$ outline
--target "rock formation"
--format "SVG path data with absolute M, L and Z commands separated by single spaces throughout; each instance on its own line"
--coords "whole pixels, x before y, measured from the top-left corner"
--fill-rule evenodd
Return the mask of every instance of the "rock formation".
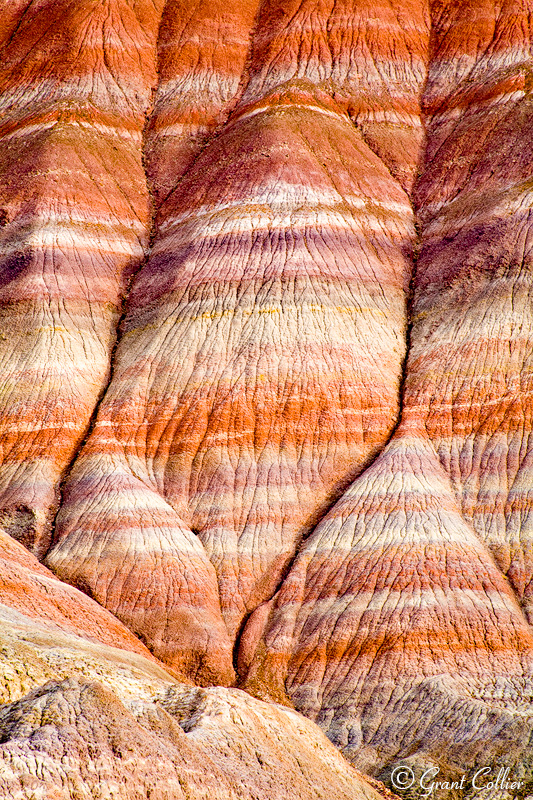
M 521 156 L 529 109 L 525 71 L 531 63 L 531 40 L 517 41 L 517 30 L 525 21 L 516 5 L 506 3 L 490 25 L 491 8 L 475 2 L 468 13 L 452 4 L 433 16 L 433 46 L 422 103 L 426 122 L 426 147 L 414 196 L 420 235 L 420 252 L 413 279 L 410 342 L 402 401 L 402 422 L 394 437 L 364 475 L 357 479 L 307 540 L 275 599 L 256 611 L 243 638 L 241 655 L 251 689 L 280 699 L 285 690 L 298 709 L 316 720 L 353 760 L 368 770 L 410 756 L 447 760 L 460 772 L 498 757 L 498 741 L 514 737 L 514 749 L 505 755 L 507 767 L 530 770 L 532 648 L 528 593 L 531 578 L 528 471 L 530 351 L 528 208 L 529 154 Z
M 0 488 L 3 527 L 41 557 L 49 548 L 51 521 L 57 509 L 59 483 L 86 434 L 93 411 L 109 379 L 111 355 L 127 283 L 144 258 L 148 240 L 151 210 L 142 161 L 142 132 L 156 75 L 153 51 L 159 22 L 151 1 L 132 4 L 125 0 L 76 2 L 1 3 L 10 9 L 2 29 L 0 75 L 0 142 L 1 351 Z M 19 5 L 18 15 L 13 13 L 12 5 Z
M 113 797 L 123 800 L 149 798 L 244 800 L 294 797 L 300 800 L 377 800 L 394 797 L 379 782 L 368 779 L 351 767 L 313 723 L 292 711 L 256 700 L 238 689 L 206 689 L 178 684 L 130 635 L 111 639 L 103 629 L 106 616 L 113 618 L 76 589 L 65 587 L 71 607 L 96 605 L 93 615 L 94 631 L 73 633 L 72 624 L 36 618 L 32 595 L 10 606 L 10 598 L 2 592 L 0 608 L 0 633 L 3 704 L 0 708 L 0 796 L 20 800 L 36 798 Z
M 111 691 L 87 679 L 72 678 L 49 682 L 20 701 L 2 707 L 0 721 L 3 743 L 0 748 L 3 767 L 0 784 L 4 797 L 33 798 L 36 791 L 48 797 L 111 796 L 126 800 L 153 798 L 241 800 L 293 797 L 297 799 L 378 800 L 394 796 L 374 781 L 368 781 L 344 760 L 315 726 L 295 713 L 262 703 L 237 690 L 172 688 L 153 702 L 144 702 L 132 713 Z
M 166 0 L 16 0 L 1 15 L 0 154 L 0 499 L 3 629 L 23 667 L 0 712 L 8 797 L 30 797 L 31 786 L 52 796 L 95 795 L 93 770 L 83 767 L 94 730 L 103 785 L 134 780 L 140 797 L 284 797 L 299 762 L 292 797 L 376 797 L 377 791 L 328 747 L 314 724 L 359 768 L 413 798 L 419 776 L 434 765 L 451 779 L 485 766 L 511 768 L 526 794 L 533 764 L 533 591 L 531 455 L 533 392 L 530 246 L 533 0 L 241 0 L 237 2 Z M 411 769 L 415 788 L 394 782 L 395 767 Z M 133 680 L 143 698 L 138 706 L 121 688 Z M 33 752 L 46 767 L 49 784 L 32 771 Z M 156 790 L 149 773 L 155 763 L 161 778 Z M 64 762 L 78 765 L 67 782 Z M 54 637 L 63 655 L 50 658 Z M 5 662 L 6 687 L 16 678 Z M 510 793 L 475 797 L 511 800 Z

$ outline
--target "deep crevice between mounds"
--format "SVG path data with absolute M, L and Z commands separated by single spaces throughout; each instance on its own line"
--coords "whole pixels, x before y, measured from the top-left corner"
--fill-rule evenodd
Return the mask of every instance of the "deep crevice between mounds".
M 176 181 L 172 189 L 158 202 L 150 182 L 146 153 L 147 134 L 153 115 L 155 99 L 160 79 L 159 60 L 159 49 L 160 31 L 167 5 L 162 10 L 157 38 L 156 53 L 156 67 L 157 81 L 152 90 L 151 103 L 146 112 L 141 155 L 151 207 L 150 234 L 145 258 L 140 262 L 130 277 L 123 293 L 120 312 L 116 327 L 116 337 L 110 353 L 108 378 L 100 393 L 84 434 L 64 472 L 58 487 L 56 509 L 52 522 L 50 544 L 43 559 L 56 542 L 56 520 L 61 507 L 65 487 L 77 458 L 93 431 L 102 401 L 113 379 L 117 349 L 121 340 L 129 292 L 134 281 L 149 259 L 157 229 L 157 217 L 159 210 L 180 185 L 185 177 L 193 170 L 202 154 L 223 132 L 240 102 L 248 84 L 254 55 L 254 42 L 263 9 L 264 3 L 259 1 L 254 22 L 250 29 L 248 55 L 242 72 L 238 90 L 226 109 L 220 122 L 206 137 L 205 141 L 188 168 Z M 411 309 L 420 239 L 415 217 L 414 225 L 416 234 L 413 241 L 411 277 L 406 295 L 406 325 L 405 334 L 406 350 L 399 374 L 398 389 L 399 403 L 396 421 L 383 445 L 379 446 L 356 470 L 345 475 L 337 484 L 326 501 L 316 508 L 303 527 L 299 543 L 281 571 L 275 589 L 269 598 L 265 598 L 262 602 L 267 602 L 277 594 L 292 569 L 304 543 L 347 490 L 350 485 L 372 465 L 395 435 L 401 420 L 403 409 L 403 399 L 411 337 Z M 233 659 L 238 685 L 243 676 L 238 675 L 237 665 L 242 635 L 249 619 L 256 609 L 254 608 L 245 615 L 236 635 L 233 650 Z M 352 121 L 365 142 L 381 161 L 395 182 L 399 182 L 385 162 L 366 140 L 362 128 Z
M 122 297 L 119 317 L 115 328 L 116 334 L 109 356 L 109 370 L 107 378 L 99 394 L 84 434 L 76 448 L 69 462 L 65 467 L 56 492 L 56 509 L 52 519 L 50 535 L 50 543 L 45 553 L 39 556 L 40 560 L 44 561 L 52 548 L 56 543 L 56 527 L 57 517 L 62 506 L 63 497 L 65 485 L 68 481 L 75 462 L 92 434 L 98 417 L 99 409 L 113 379 L 117 349 L 121 340 L 123 323 L 126 317 L 128 296 L 132 285 L 136 277 L 147 263 L 152 244 L 153 233 L 151 233 L 146 255 L 129 278 Z
M 148 240 L 144 257 L 135 267 L 128 276 L 121 295 L 118 318 L 115 327 L 115 338 L 109 354 L 109 368 L 108 375 L 96 400 L 92 414 L 87 424 L 85 432 L 63 472 L 56 490 L 56 497 L 55 510 L 51 515 L 50 535 L 49 544 L 45 552 L 39 555 L 39 559 L 44 562 L 46 557 L 57 541 L 56 534 L 57 518 L 62 506 L 64 491 L 75 462 L 85 446 L 93 431 L 98 417 L 99 409 L 113 379 L 117 349 L 121 340 L 123 324 L 127 313 L 127 302 L 133 283 L 148 261 L 151 253 L 156 232 L 156 219 L 157 209 L 154 195 L 151 189 L 147 174 L 146 156 L 145 152 L 146 132 L 152 116 L 159 77 L 158 64 L 156 51 L 156 82 L 151 90 L 150 103 L 144 114 L 145 120 L 142 133 L 141 160 L 146 182 L 146 186 L 150 207 L 150 216 L 147 228 L 148 234 Z M 158 42 L 163 13 L 162 11 L 157 37 Z M 92 596 L 86 589 L 78 586 L 87 595 Z
M 202 153 L 225 128 L 229 118 L 237 106 L 248 81 L 250 65 L 252 61 L 253 42 L 263 4 L 259 1 L 254 23 L 250 29 L 249 50 L 237 92 L 220 123 L 211 132 L 186 171 L 178 178 L 170 192 L 158 201 L 155 194 L 149 175 L 146 150 L 147 134 L 153 117 L 156 95 L 161 78 L 159 60 L 159 51 L 160 33 L 168 3 L 165 2 L 161 14 L 156 39 L 155 62 L 156 81 L 152 88 L 150 102 L 145 112 L 145 121 L 142 135 L 141 158 L 150 206 L 149 237 L 144 258 L 137 264 L 129 276 L 122 293 L 119 313 L 115 328 L 115 339 L 109 354 L 109 373 L 95 402 L 93 411 L 83 434 L 62 474 L 57 486 L 54 506 L 50 511 L 49 534 L 49 545 L 39 555 L 39 559 L 44 562 L 47 556 L 57 541 L 56 529 L 58 515 L 62 507 L 65 488 L 75 463 L 94 430 L 101 404 L 113 379 L 117 350 L 121 340 L 124 321 L 126 317 L 128 298 L 132 287 L 137 277 L 149 260 L 157 232 L 157 218 L 160 210 L 170 195 L 174 193 L 186 176 L 195 166 Z M 78 589 L 92 598 L 92 593 L 87 586 L 77 585 Z
M 231 122 L 231 118 L 238 107 L 249 81 L 250 71 L 253 61 L 255 35 L 258 29 L 264 0 L 259 0 L 254 20 L 249 32 L 248 52 L 241 75 L 238 88 L 232 99 L 228 101 L 226 109 L 220 112 L 221 118 L 211 131 L 205 134 L 205 138 L 186 170 L 177 178 L 173 186 L 166 194 L 162 194 L 158 202 L 156 211 L 158 212 L 178 189 L 183 181 L 194 168 L 204 153 L 225 130 L 227 125 Z M 150 195 L 153 196 L 147 172 L 145 168 Z M 162 24 L 166 7 L 166 3 L 162 13 L 160 28 Z M 160 78 L 159 72 L 158 53 L 157 60 L 158 78 Z M 143 144 L 143 156 L 144 154 L 144 142 Z
M 413 250 L 413 265 L 406 300 L 406 328 L 405 332 L 406 348 L 400 372 L 398 389 L 399 397 L 399 404 L 396 422 L 385 442 L 373 453 L 366 460 L 353 474 L 346 475 L 337 485 L 326 502 L 313 513 L 312 517 L 302 531 L 302 535 L 294 553 L 283 569 L 275 588 L 270 597 L 266 598 L 255 608 L 251 610 L 245 615 L 236 635 L 233 650 L 233 663 L 237 680 L 236 686 L 240 686 L 245 682 L 246 674 L 240 674 L 238 664 L 241 641 L 248 621 L 258 607 L 273 600 L 281 589 L 301 552 L 304 544 L 345 493 L 351 484 L 362 476 L 380 456 L 395 436 L 402 420 L 404 404 L 404 395 L 411 341 L 412 323 L 411 311 L 413 300 L 418 256 L 420 251 L 420 239 L 417 225 L 415 221 L 416 237 Z
M 386 440 L 374 453 L 370 454 L 360 467 L 352 473 L 346 475 L 339 481 L 327 500 L 313 512 L 312 516 L 302 530 L 302 535 L 294 553 L 283 569 L 273 592 L 258 605 L 244 616 L 236 635 L 233 650 L 233 662 L 238 688 L 245 683 L 246 674 L 239 674 L 238 665 L 241 641 L 249 619 L 260 606 L 273 600 L 281 589 L 301 552 L 303 545 L 341 498 L 353 482 L 360 478 L 380 456 L 395 436 L 402 421 L 404 406 L 404 398 L 413 323 L 412 316 L 418 260 L 422 244 L 421 234 L 412 197 L 415 186 L 413 192 L 408 195 L 413 212 L 414 227 L 415 235 L 413 239 L 411 258 L 412 265 L 406 295 L 405 353 L 399 374 L 398 393 L 399 404 L 396 421 Z M 425 140 L 421 149 L 421 161 L 425 147 Z
M 364 461 L 359 468 L 339 481 L 327 500 L 322 506 L 316 509 L 308 523 L 303 529 L 301 538 L 293 554 L 282 571 L 274 591 L 255 608 L 251 610 L 244 616 L 235 638 L 233 650 L 233 662 L 237 680 L 236 686 L 242 686 L 246 679 L 246 673 L 240 674 L 238 664 L 241 641 L 249 619 L 260 606 L 272 601 L 281 589 L 301 552 L 303 545 L 333 508 L 353 482 L 362 476 L 367 469 L 376 461 L 395 436 L 401 423 L 404 409 L 404 398 L 413 324 L 412 310 L 414 301 L 418 261 L 422 247 L 422 237 L 415 200 L 417 186 L 423 174 L 427 144 L 427 133 L 422 102 L 428 80 L 432 30 L 434 26 L 430 26 L 429 48 L 426 75 L 420 91 L 420 118 L 424 137 L 421 143 L 418 160 L 415 166 L 415 178 L 410 192 L 403 188 L 398 178 L 392 173 L 391 169 L 367 139 L 361 126 L 351 117 L 346 117 L 357 130 L 364 142 L 382 163 L 394 182 L 398 184 L 406 194 L 412 210 L 414 234 L 410 256 L 411 262 L 411 270 L 405 300 L 405 352 L 399 375 L 398 392 L 398 409 L 396 421 L 384 443 Z

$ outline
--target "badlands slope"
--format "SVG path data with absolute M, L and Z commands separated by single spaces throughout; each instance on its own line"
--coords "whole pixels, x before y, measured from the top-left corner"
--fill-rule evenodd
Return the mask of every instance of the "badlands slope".
M 0 577 L 3 701 L 0 711 L 0 787 L 7 798 L 56 797 L 376 798 L 386 790 L 350 764 L 412 798 L 424 769 L 433 768 L 451 782 L 482 768 L 509 768 L 524 797 L 533 785 L 533 389 L 532 248 L 533 0 L 198 0 L 0 0 L 0 30 Z M 463 797 L 512 800 L 505 786 L 479 793 L 467 784 Z M 413 788 L 394 785 L 394 768 L 412 769 Z M 442 786 L 438 798 L 457 797 Z

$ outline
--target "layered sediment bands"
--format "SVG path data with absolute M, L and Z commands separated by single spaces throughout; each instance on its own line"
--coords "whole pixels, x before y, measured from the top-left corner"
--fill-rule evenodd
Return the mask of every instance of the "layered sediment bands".
M 202 154 L 163 208 L 151 257 L 133 287 L 117 353 L 113 380 L 99 411 L 94 430 L 72 473 L 57 522 L 58 539 L 47 561 L 67 581 L 84 580 L 100 601 L 152 643 L 153 623 L 147 624 L 145 603 L 135 599 L 135 621 L 125 609 L 117 575 L 132 558 L 139 570 L 148 553 L 139 529 L 152 524 L 150 506 L 165 503 L 198 537 L 216 570 L 222 611 L 232 640 L 244 615 L 272 594 L 301 537 L 314 525 L 323 507 L 385 442 L 396 421 L 405 336 L 405 293 L 409 275 L 413 227 L 409 200 L 347 118 L 331 105 L 317 110 L 295 107 L 282 95 L 270 110 L 234 121 Z M 185 593 L 177 592 L 166 610 L 191 603 Z M 178 634 L 168 645 L 168 659 L 180 647 Z M 153 584 L 151 566 L 146 578 L 164 598 L 161 580 Z M 128 487 L 134 480 L 143 496 L 142 504 Z M 183 576 L 189 568 L 186 559 L 176 567 Z M 129 477 L 119 486 L 117 470 Z
M 367 141 L 407 191 L 412 187 L 423 144 L 420 98 L 426 77 L 429 40 L 429 15 L 426 3 L 418 0 L 365 0 L 355 3 L 350 0 L 327 0 L 318 4 L 312 0 L 266 0 L 262 3 L 254 37 L 248 81 L 241 100 L 241 109 L 287 84 L 309 83 L 333 97 L 363 133 Z
M 463 515 L 489 547 L 500 568 L 507 575 L 531 618 L 533 522 L 531 484 L 532 453 L 533 333 L 532 303 L 533 275 L 531 203 L 533 160 L 529 143 L 533 116 L 531 93 L 532 47 L 531 4 L 504 3 L 498 10 L 490 3 L 475 3 L 463 13 L 451 5 L 436 19 L 434 63 L 430 70 L 424 101 L 428 120 L 428 145 L 424 174 L 416 193 L 423 243 L 418 266 L 413 307 L 412 345 L 405 384 L 406 417 L 420 421 L 432 440 L 456 492 Z
M 58 480 L 85 434 L 96 403 L 108 379 L 111 352 L 126 283 L 145 255 L 150 217 L 149 201 L 141 158 L 142 130 L 155 78 L 155 38 L 159 21 L 153 3 L 135 3 L 135 12 L 125 0 L 75 3 L 65 1 L 28 3 L 16 22 L 7 20 L 0 75 L 0 252 L 0 526 L 42 556 L 49 544 L 49 519 L 55 510 Z
M 221 616 L 216 573 L 200 542 L 171 506 L 153 487 L 146 465 L 140 458 L 126 458 L 118 453 L 125 443 L 115 440 L 107 427 L 107 442 L 116 453 L 105 457 L 99 449 L 87 448 L 84 463 L 80 461 L 73 470 L 69 487 L 66 491 L 57 530 L 68 538 L 54 547 L 46 560 L 61 578 L 81 587 L 119 618 L 150 647 L 152 652 L 184 677 L 201 684 L 232 684 L 234 677 L 230 639 Z
M 12 698 L 14 676 L 19 680 L 26 670 L 15 668 L 16 658 L 9 656 L 8 631 L 20 624 L 30 630 L 35 630 L 52 641 L 62 633 L 83 647 L 79 637 L 94 643 L 138 654 L 157 664 L 146 648 L 122 623 L 85 594 L 59 580 L 20 544 L 2 532 L 0 536 L 0 622 L 2 645 L 2 672 L 3 686 L 7 693 L 2 702 Z
M 276 597 L 253 614 L 241 640 L 241 669 L 248 669 L 247 688 L 264 696 L 282 700 L 285 692 L 297 709 L 314 720 L 354 763 L 374 774 L 393 764 L 396 758 L 409 755 L 415 764 L 438 762 L 442 767 L 466 770 L 498 757 L 501 739 L 514 737 L 514 745 L 506 753 L 506 766 L 527 761 L 528 740 L 533 728 L 533 638 L 510 587 L 489 556 L 488 551 L 462 517 L 448 479 L 431 444 L 403 427 L 365 474 L 356 480 L 307 540 Z
M 354 762 L 370 770 L 391 768 L 397 758 L 412 757 L 414 766 L 435 762 L 453 772 L 498 760 L 503 740 L 514 740 L 505 761 L 531 771 L 529 744 L 533 714 L 531 689 L 533 641 L 520 605 L 528 606 L 528 582 L 531 578 L 529 443 L 531 426 L 530 193 L 530 100 L 531 38 L 529 5 L 433 4 L 434 23 L 429 74 L 423 101 L 428 138 L 422 176 L 414 195 L 422 244 L 413 286 L 412 324 L 403 398 L 403 422 L 391 442 L 307 539 L 279 592 L 252 615 L 242 635 L 239 668 L 251 692 L 291 702 L 320 725 Z
M 263 103 L 268 108 L 273 102 L 270 96 L 285 86 L 309 85 L 334 98 L 364 134 L 367 141 L 405 188 L 412 188 L 423 138 L 420 97 L 426 74 L 429 33 L 429 16 L 425 3 L 409 0 L 356 5 L 349 1 L 320 3 L 247 0 L 229 8 L 220 0 L 204 0 L 192 10 L 181 0 L 172 0 L 165 5 L 158 46 L 160 80 L 147 136 L 146 161 L 155 195 L 160 201 L 170 193 L 214 131 L 226 121 L 229 114 L 258 113 Z
M 384 778 L 400 762 L 419 771 L 436 763 L 448 777 L 494 763 L 531 777 L 533 732 L 532 539 L 530 443 L 532 426 L 531 256 L 532 0 L 391 0 L 261 0 L 236 4 L 130 1 L 11 4 L 0 22 L 6 54 L 1 66 L 0 262 L 0 520 L 6 557 L 1 658 L 13 680 L 10 701 L 51 677 L 57 682 L 6 711 L 6 758 L 20 764 L 30 787 L 32 766 L 14 719 L 23 719 L 52 778 L 38 790 L 52 795 L 63 779 L 57 745 L 30 727 L 47 704 L 98 719 L 98 751 L 110 779 L 147 795 L 274 797 L 278 786 L 271 763 L 295 764 L 253 738 L 266 712 L 237 692 L 169 689 L 154 655 L 190 682 L 230 684 L 238 677 L 250 692 L 294 706 L 317 723 L 352 762 Z M 303 768 L 291 796 L 364 796 L 351 774 L 352 795 L 330 774 Z M 128 280 L 146 254 L 150 211 L 144 168 L 155 196 L 156 215 L 150 255 L 132 281 L 116 351 L 111 355 Z M 119 700 L 85 684 L 62 684 L 79 651 L 86 679 L 105 673 Z M 75 729 L 80 765 L 71 792 L 93 793 L 84 732 Z M 139 752 L 119 760 L 107 733 L 124 725 Z M 292 734 L 293 713 L 273 708 L 267 740 L 284 741 L 280 726 Z M 66 479 L 51 548 L 45 518 L 55 509 L 58 480 L 78 454 Z M 283 748 L 307 765 L 307 745 L 297 733 Z M 103 632 L 100 662 L 89 638 L 92 611 Z M 148 673 L 158 706 L 143 689 L 142 706 L 129 703 Z M 25 552 L 23 543 L 47 559 L 56 579 Z M 137 684 L 125 676 L 128 658 L 137 664 Z M 54 730 L 64 742 L 64 717 Z
M 158 68 L 159 80 L 154 99 L 154 107 L 146 134 L 145 157 L 149 179 L 157 201 L 162 201 L 174 188 L 177 181 L 190 167 L 198 153 L 206 144 L 216 128 L 225 121 L 237 97 L 249 54 L 252 31 L 260 0 L 244 0 L 238 3 L 229 3 L 222 0 L 205 0 L 196 4 L 192 10 L 187 0 L 167 0 L 158 38 Z

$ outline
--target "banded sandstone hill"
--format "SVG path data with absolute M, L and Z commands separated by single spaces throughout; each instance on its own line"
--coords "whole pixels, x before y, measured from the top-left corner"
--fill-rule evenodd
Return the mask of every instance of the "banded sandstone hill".
M 420 774 L 433 767 L 444 782 L 469 777 L 461 797 L 502 800 L 533 795 L 533 114 L 533 0 L 82 0 L 0 0 L 0 598 L 2 681 L 0 788 L 8 800 L 38 798 L 239 798 L 374 798 L 388 794 L 378 778 L 407 798 L 421 797 Z M 506 768 L 521 790 L 471 786 L 473 772 Z M 458 797 L 444 786 L 434 797 Z M 407 768 L 405 786 L 393 778 Z

